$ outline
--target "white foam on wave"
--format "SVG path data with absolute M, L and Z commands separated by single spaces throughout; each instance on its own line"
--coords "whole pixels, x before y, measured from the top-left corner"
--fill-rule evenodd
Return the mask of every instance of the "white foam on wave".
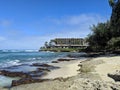
M 26 52 L 38 52 L 38 50 L 23 50 Z
M 16 60 L 12 61 L 9 61 L 8 64 L 16 65 L 20 65 L 20 63 L 21 65 L 20 60 Z
M 21 65 L 23 63 L 20 63 L 20 60 L 11 60 L 13 61 L 8 61 L 0 63 L 0 67 L 5 68 L 3 67 L 8 67 L 16 65 Z
M 35 58 L 29 58 L 26 60 L 41 60 L 41 57 L 35 57 L 37 58 L 33 57 Z
M 4 49 L 5 50 L 1 50 L 1 52 L 38 52 L 38 50 L 31 50 L 33 49 L 29 50 L 13 50 L 15 49 L 10 50 Z

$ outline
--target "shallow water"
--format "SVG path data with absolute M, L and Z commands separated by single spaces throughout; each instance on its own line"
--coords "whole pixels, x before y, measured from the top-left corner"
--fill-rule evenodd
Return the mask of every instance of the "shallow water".
M 15 78 L 8 77 L 0 75 L 0 87 L 10 87 L 12 82 L 12 80 L 16 80 L 21 79 L 17 77 Z
M 26 72 L 35 71 L 37 68 L 38 67 L 30 66 L 31 65 L 34 63 L 48 63 L 54 60 L 57 60 L 59 58 L 65 57 L 69 54 L 73 54 L 72 53 L 66 52 L 63 53 L 59 52 L 54 53 L 52 52 L 39 52 L 35 50 L 31 51 L 33 50 L 0 50 L 0 69 L 4 70 L 2 69 L 7 70 L 13 72 Z M 12 80 L 18 80 L 18 78 L 13 78 L 0 75 L 0 87 L 4 87 L 8 86 L 7 87 L 11 86 Z M 10 66 L 15 66 L 13 67 Z
M 66 56 L 68 53 L 60 53 L 46 52 L 42 52 L 32 51 L 34 52 L 27 50 L 29 51 L 24 50 L 26 51 L 20 51 L 22 50 L 19 51 L 15 50 L 17 51 L 13 50 L 5 50 L 7 51 L 3 50 L 3 52 L 1 49 L 0 54 L 0 68 L 7 67 L 15 65 L 27 64 L 38 63 L 48 63 L 53 60 L 57 58 Z
M 17 66 L 9 67 L 2 70 L 4 70 L 12 72 L 29 72 L 34 71 L 38 68 L 37 67 L 26 65 L 21 65 Z

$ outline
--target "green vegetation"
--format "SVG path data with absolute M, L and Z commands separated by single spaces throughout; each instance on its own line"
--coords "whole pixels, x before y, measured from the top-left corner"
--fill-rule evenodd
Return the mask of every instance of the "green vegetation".
M 85 48 L 88 46 L 88 43 L 85 42 L 87 41 L 81 38 L 57 38 L 55 39 L 49 41 L 51 42 L 45 42 L 44 47 L 42 47 L 41 46 L 40 51 L 46 51 L 61 52 L 82 52 L 84 49 Z
M 113 50 L 117 50 L 120 49 L 120 37 L 116 37 L 118 38 L 112 38 L 109 42 L 108 40 L 108 45 L 109 49 Z
M 109 4 L 112 8 L 114 6 L 115 2 L 115 0 L 109 0 Z
M 109 41 L 111 37 L 110 33 L 109 30 L 110 32 L 108 25 L 109 27 L 109 21 L 106 23 L 98 23 L 96 27 L 94 24 L 92 28 L 91 26 L 92 33 L 88 35 L 87 41 L 89 42 L 90 47 L 94 50 L 98 51 L 103 50 L 107 47 L 104 47 L 107 45 L 107 41 Z
M 112 12 L 111 19 L 108 21 L 104 23 L 99 23 L 96 25 L 94 25 L 91 27 L 92 33 L 88 35 L 87 40 L 88 41 L 90 46 L 88 48 L 93 51 L 100 51 L 119 50 L 120 48 L 120 0 L 114 1 L 116 0 L 109 0 L 109 3 L 112 8 Z
M 54 45 L 54 43 L 50 42 L 51 43 L 46 42 L 45 45 L 46 48 L 42 48 L 43 51 L 48 51 L 63 52 L 71 52 L 78 51 L 76 52 L 83 51 L 92 51 L 99 52 L 103 51 L 101 52 L 105 51 L 103 52 L 108 51 L 120 51 L 120 0 L 109 0 L 109 3 L 112 9 L 112 12 L 110 20 L 106 21 L 108 22 L 102 23 L 98 23 L 97 25 L 93 25 L 90 29 L 92 30 L 92 33 L 88 35 L 87 39 L 86 37 L 87 42 L 89 42 L 89 47 L 81 49 L 79 48 L 52 48 L 50 47 Z M 53 41 L 56 42 L 58 41 Z
M 39 50 L 43 51 L 47 51 L 60 52 L 78 52 L 83 51 L 83 49 L 77 48 L 42 48 Z

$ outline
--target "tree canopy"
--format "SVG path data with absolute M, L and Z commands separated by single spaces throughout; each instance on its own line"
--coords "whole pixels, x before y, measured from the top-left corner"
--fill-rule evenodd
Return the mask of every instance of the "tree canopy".
M 107 50 L 114 49 L 112 50 L 116 49 L 120 49 L 120 0 L 109 0 L 109 3 L 112 8 L 112 12 L 110 20 L 104 23 L 99 23 L 96 25 L 94 25 L 91 27 L 92 33 L 88 35 L 87 40 L 89 42 L 90 48 L 91 48 L 96 51 L 104 50 L 109 49 Z

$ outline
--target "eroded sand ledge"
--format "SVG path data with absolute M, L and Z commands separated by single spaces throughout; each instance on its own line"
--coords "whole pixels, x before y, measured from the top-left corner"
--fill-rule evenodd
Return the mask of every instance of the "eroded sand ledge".
M 108 56 L 104 57 L 92 58 L 91 60 L 85 61 L 82 63 L 80 64 L 80 63 L 81 62 L 77 60 L 73 61 L 65 62 L 61 62 L 57 64 L 54 65 L 58 66 L 61 65 L 61 68 L 57 70 L 54 70 L 47 75 L 42 78 L 52 78 L 63 77 L 67 79 L 65 79 L 61 78 L 53 80 L 42 82 L 44 83 L 38 83 L 22 85 L 11 88 L 11 90 L 93 90 L 97 89 L 102 90 L 120 90 L 120 84 L 119 82 L 115 82 L 112 78 L 108 77 L 108 73 L 111 73 L 117 70 L 120 70 L 120 56 L 106 57 Z M 77 71 L 77 70 L 81 68 L 77 66 L 79 63 L 83 70 Z M 66 77 L 70 77 L 71 78 L 66 78 Z M 81 71 L 81 74 L 77 74 L 80 73 Z M 2 90 L 1 88 L 0 90 Z

